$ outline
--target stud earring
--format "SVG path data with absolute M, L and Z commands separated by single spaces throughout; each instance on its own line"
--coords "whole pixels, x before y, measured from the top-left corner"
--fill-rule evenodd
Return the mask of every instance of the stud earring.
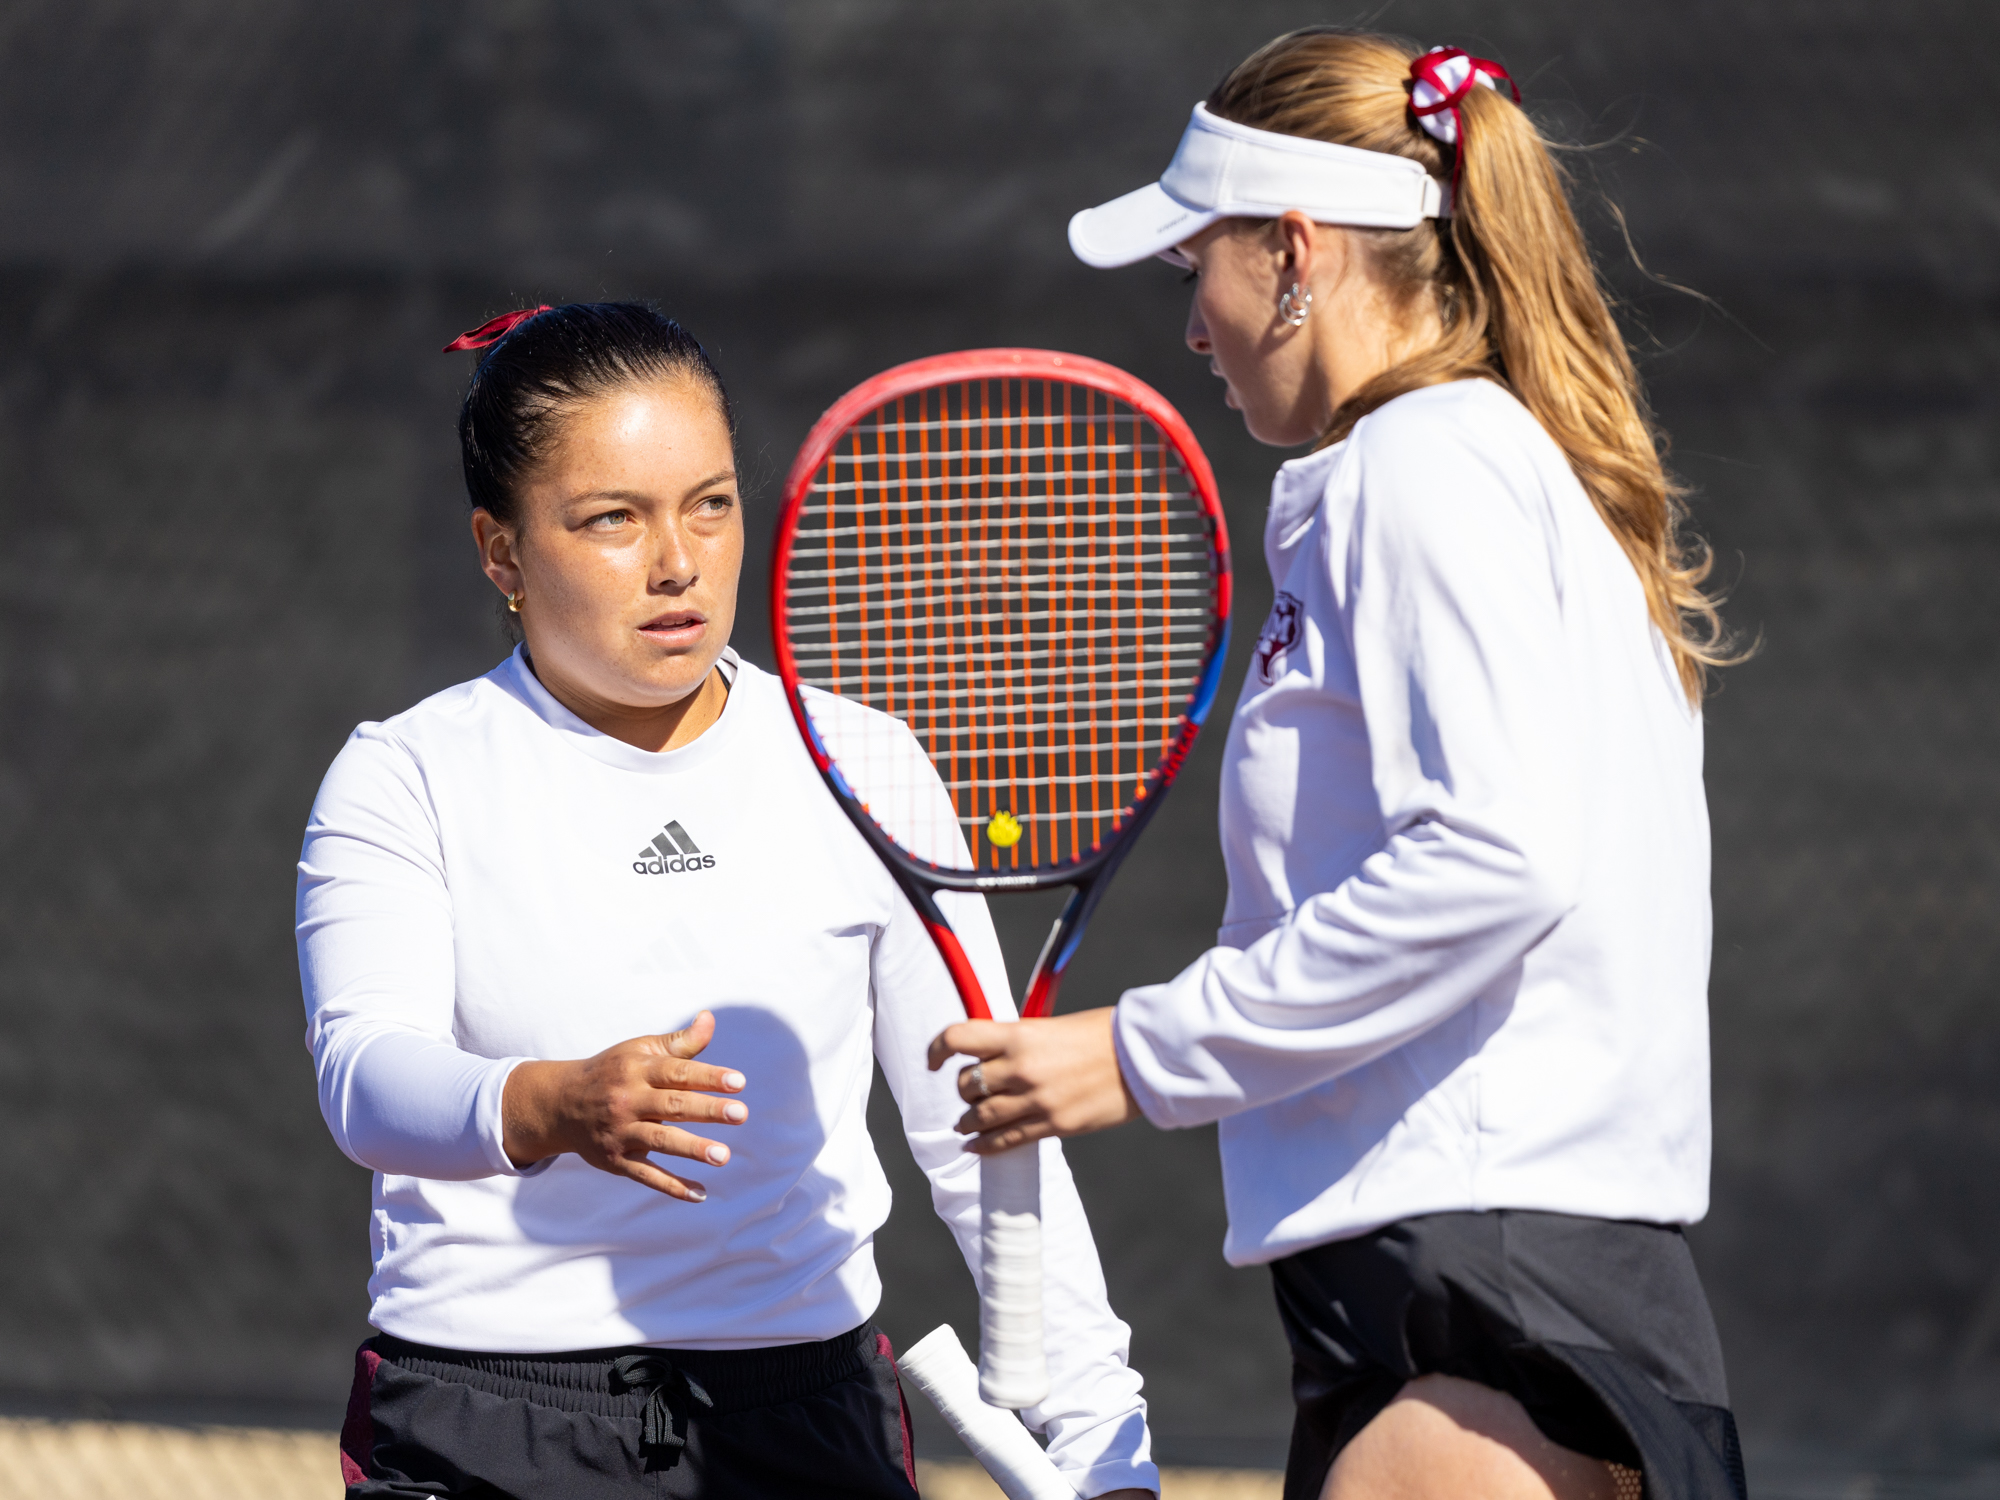
M 1309 316 L 1313 299 L 1311 292 L 1296 282 L 1280 297 L 1278 306 L 1280 318 L 1293 327 L 1303 326 Z
M 524 595 L 524 591 L 509 592 L 506 602 L 509 611 L 518 614 L 520 610 L 520 603 Z

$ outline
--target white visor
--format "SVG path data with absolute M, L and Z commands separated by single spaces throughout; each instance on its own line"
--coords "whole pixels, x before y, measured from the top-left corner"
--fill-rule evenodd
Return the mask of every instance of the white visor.
M 1295 209 L 1322 223 L 1407 230 L 1426 219 L 1446 216 L 1444 189 L 1417 160 L 1258 129 L 1221 119 L 1198 102 L 1172 161 L 1159 181 L 1072 217 L 1068 233 L 1073 252 L 1090 266 L 1106 268 L 1132 264 L 1156 254 L 1178 262 L 1173 248 L 1224 217 L 1273 218 Z

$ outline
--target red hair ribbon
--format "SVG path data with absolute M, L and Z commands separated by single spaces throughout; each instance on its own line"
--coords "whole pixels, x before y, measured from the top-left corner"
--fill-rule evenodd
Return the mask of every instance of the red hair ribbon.
M 1419 125 L 1440 142 L 1457 148 L 1464 137 L 1461 103 L 1476 84 L 1495 89 L 1504 80 L 1516 104 L 1521 100 L 1520 90 L 1500 63 L 1472 56 L 1459 47 L 1434 47 L 1413 61 L 1408 72 L 1413 80 L 1409 106 Z M 1462 150 L 1455 154 L 1452 184 L 1455 196 L 1462 169 Z
M 442 352 L 452 352 L 482 349 L 495 344 L 518 326 L 542 312 L 552 310 L 551 305 L 545 304 L 534 308 L 518 310 L 495 318 L 477 328 L 461 334 L 445 346 Z

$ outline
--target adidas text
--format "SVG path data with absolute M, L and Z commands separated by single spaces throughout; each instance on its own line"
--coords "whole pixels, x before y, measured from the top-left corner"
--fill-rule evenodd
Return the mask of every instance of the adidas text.
M 661 832 L 652 837 L 647 847 L 641 849 L 632 866 L 635 873 L 656 875 L 684 873 L 713 868 L 716 863 L 715 856 L 702 853 L 686 830 L 677 820 L 667 822 Z
M 698 854 L 690 856 L 676 856 L 670 859 L 655 855 L 647 859 L 634 860 L 633 867 L 635 873 L 656 875 L 679 873 L 715 867 L 716 860 L 713 855 Z

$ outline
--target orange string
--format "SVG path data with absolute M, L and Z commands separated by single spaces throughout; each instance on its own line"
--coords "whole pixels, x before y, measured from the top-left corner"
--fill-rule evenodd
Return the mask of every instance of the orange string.
M 903 717 L 926 744 L 979 870 L 1044 869 L 1084 858 L 1123 825 L 1180 722 L 1174 697 L 1197 624 L 1173 619 L 1176 594 L 1212 599 L 1212 589 L 1175 590 L 1176 550 L 1198 559 L 1206 523 L 1179 498 L 1187 482 L 1171 442 L 1142 413 L 1096 389 L 1062 380 L 1021 377 L 957 382 L 887 403 L 840 440 L 817 476 L 792 566 L 793 629 L 810 632 L 803 658 L 820 661 L 815 683 Z M 991 842 L 991 818 L 1010 811 L 1025 825 L 1012 845 Z M 865 799 L 886 768 L 855 763 L 851 780 Z M 808 540 L 815 521 L 824 531 L 818 547 Z

